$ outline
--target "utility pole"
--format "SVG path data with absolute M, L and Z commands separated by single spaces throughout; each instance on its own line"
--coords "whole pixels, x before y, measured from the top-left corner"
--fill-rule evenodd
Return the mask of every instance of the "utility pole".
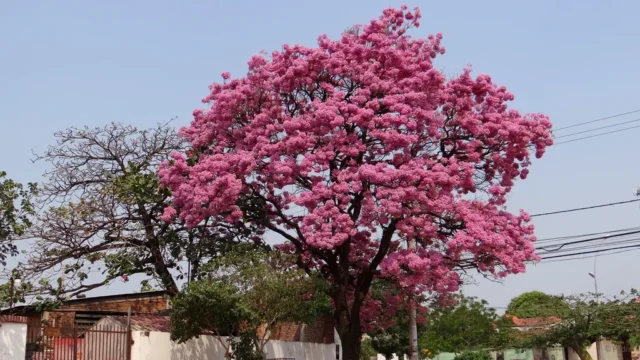
M 14 300 L 16 289 L 20 290 L 21 285 L 21 279 L 17 278 L 16 279 L 16 274 L 13 270 L 10 278 L 9 289 L 9 314 L 13 314 Z
M 593 272 L 588 272 L 589 276 L 593 278 L 594 282 L 595 298 L 596 303 L 599 303 L 599 294 L 597 280 L 597 261 L 598 255 L 597 251 L 594 258 Z M 602 360 L 601 353 L 601 346 L 600 337 L 596 337 L 596 352 L 597 360 Z M 596 251 L 600 248 L 609 237 L 609 234 L 606 234 L 603 238 L 600 243 L 596 249 Z
M 418 360 L 418 354 L 417 315 L 416 304 L 414 303 L 414 299 L 411 295 L 408 299 L 409 304 L 409 356 L 410 360 Z M 408 248 L 410 251 L 414 251 L 416 246 L 415 239 L 409 239 L 408 242 Z

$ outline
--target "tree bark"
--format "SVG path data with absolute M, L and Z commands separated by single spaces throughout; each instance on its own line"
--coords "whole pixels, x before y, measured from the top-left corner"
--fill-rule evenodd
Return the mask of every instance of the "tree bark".
M 341 341 L 342 353 L 342 360 L 359 360 L 361 348 L 362 332 L 360 320 L 359 308 L 355 310 L 349 307 L 346 294 L 346 286 L 338 286 L 334 299 L 335 305 L 335 310 L 334 314 L 336 322 L 336 327 Z
M 591 356 L 585 347 L 571 347 L 572 350 L 579 356 L 580 360 L 593 360 Z
M 357 327 L 359 329 L 352 329 L 349 331 L 340 333 L 340 338 L 342 345 L 342 360 L 359 360 L 360 353 L 361 349 L 361 339 L 362 335 L 359 324 Z

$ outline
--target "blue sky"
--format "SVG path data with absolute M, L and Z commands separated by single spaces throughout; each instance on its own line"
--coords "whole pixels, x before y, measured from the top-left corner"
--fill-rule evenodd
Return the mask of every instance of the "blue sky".
M 145 128 L 177 116 L 179 126 L 188 124 L 192 110 L 200 105 L 210 83 L 219 80 L 223 70 L 240 77 L 246 70 L 247 59 L 262 50 L 272 51 L 287 42 L 312 46 L 322 32 L 334 37 L 352 24 L 367 22 L 387 6 L 419 5 L 424 15 L 422 26 L 411 34 L 418 37 L 442 31 L 447 53 L 436 62 L 449 75 L 457 74 L 467 64 L 472 64 L 475 73 L 490 73 L 496 82 L 506 85 L 516 96 L 515 107 L 524 112 L 546 112 L 557 127 L 639 109 L 640 78 L 637 17 L 640 3 L 633 1 L 486 1 L 482 2 L 310 1 L 105 1 L 27 1 L 7 0 L 0 2 L 0 134 L 1 168 L 19 181 L 39 181 L 43 166 L 29 162 L 32 150 L 39 151 L 53 141 L 52 132 L 71 126 L 100 125 L 116 120 Z M 640 185 L 640 170 L 635 161 L 640 133 L 639 129 L 553 147 L 543 159 L 535 162 L 529 179 L 518 184 L 508 203 L 513 212 L 521 208 L 533 213 L 632 199 L 631 188 Z M 594 282 L 586 274 L 593 269 L 593 259 L 533 265 L 526 274 L 509 277 L 502 285 L 480 281 L 464 291 L 485 298 L 494 306 L 506 305 L 510 298 L 524 291 L 536 289 L 553 293 L 591 291 Z M 543 238 L 638 226 L 640 215 L 638 204 L 620 206 L 536 219 L 537 234 Z M 634 275 L 640 271 L 637 259 L 640 251 L 601 257 L 597 260 L 600 291 L 610 293 L 639 285 Z M 122 292 L 125 287 L 116 284 L 109 292 Z M 632 114 L 619 121 L 635 119 Z

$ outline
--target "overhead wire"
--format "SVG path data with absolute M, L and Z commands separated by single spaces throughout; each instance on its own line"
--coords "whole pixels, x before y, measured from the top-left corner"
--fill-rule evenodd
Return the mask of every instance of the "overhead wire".
M 619 117 L 631 114 L 640 112 L 640 109 L 636 110 L 635 110 L 623 113 L 613 115 L 588 121 L 579 123 L 559 128 L 552 130 L 555 132 L 567 129 L 585 125 L 610 119 Z
M 595 128 L 587 130 L 577 132 L 554 137 L 554 139 L 558 139 L 568 137 L 600 130 L 614 127 L 627 124 L 638 122 L 640 121 L 640 118 L 632 120 L 623 122 L 605 126 Z
M 537 248 L 537 250 L 544 250 L 549 252 L 558 251 L 567 246 L 586 243 L 601 240 L 605 240 L 611 238 L 623 237 L 624 236 L 639 234 L 640 230 L 625 232 L 623 233 L 613 234 L 601 237 L 591 238 L 574 241 L 567 242 L 559 244 L 553 244 Z M 555 249 L 549 249 L 546 247 L 555 247 Z
M 640 201 L 640 199 L 631 200 L 611 203 L 603 204 L 578 208 L 569 209 L 549 212 L 530 215 L 530 217 L 536 217 L 552 215 L 571 212 L 587 210 L 611 206 L 619 205 L 636 202 Z
M 555 145 L 553 146 L 557 145 L 569 143 L 587 139 L 601 136 L 620 132 L 632 129 L 639 128 L 640 128 L 640 125 L 636 125 L 638 126 L 629 127 L 617 130 L 607 132 L 589 136 L 579 138 L 570 140 L 568 140 L 552 144 Z
M 576 260 L 589 259 L 593 258 L 624 253 L 640 250 L 640 246 L 639 248 L 621 250 L 609 253 L 602 254 L 598 253 L 594 254 L 595 255 L 582 256 L 567 258 L 553 259 L 551 260 L 541 261 L 537 264 L 544 264 L 557 262 L 572 261 Z
M 596 250 L 580 252 L 576 253 L 568 254 L 564 254 L 552 256 L 541 257 L 541 260 L 551 259 L 558 258 L 567 257 L 575 255 L 578 255 L 591 254 L 609 251 L 614 250 L 628 249 L 635 248 L 640 248 L 640 244 L 635 244 L 637 245 L 631 245 L 620 247 L 604 249 L 600 249 Z
M 640 230 L 640 227 L 632 227 L 630 228 L 626 228 L 606 231 L 600 232 L 581 234 L 558 237 L 538 239 L 536 240 L 536 244 L 544 242 L 552 242 L 560 240 L 566 240 L 584 237 L 591 236 L 599 235 L 616 233 L 624 231 Z

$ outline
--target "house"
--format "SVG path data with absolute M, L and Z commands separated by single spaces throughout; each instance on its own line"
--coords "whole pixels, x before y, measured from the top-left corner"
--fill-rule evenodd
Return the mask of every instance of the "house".
M 192 340 L 186 344 L 177 344 L 170 341 L 170 322 L 168 314 L 171 308 L 170 297 L 165 291 L 148 292 L 102 296 L 68 300 L 61 303 L 55 310 L 41 310 L 35 306 L 19 306 L 9 310 L 0 311 L 0 315 L 9 313 L 27 318 L 27 332 L 26 359 L 67 358 L 87 359 L 116 360 L 126 359 L 131 355 L 131 360 L 152 358 L 162 360 L 164 355 L 157 354 L 158 348 L 174 355 L 168 359 L 220 359 L 218 351 L 220 346 L 219 342 L 210 336 Z M 283 324 L 269 337 L 275 341 L 267 346 L 267 350 L 277 358 L 330 360 L 339 359 L 340 347 L 331 317 L 323 317 L 310 324 Z M 128 351 L 146 355 L 138 358 Z M 199 357 L 208 354 L 214 357 Z M 325 354 L 318 358 L 317 353 Z
M 520 318 L 509 315 L 505 315 L 512 320 L 515 328 L 523 332 L 523 337 L 527 334 L 538 334 L 543 333 L 554 326 L 562 322 L 562 318 L 554 317 Z M 540 360 L 581 360 L 573 349 L 558 347 L 557 348 L 541 349 L 530 349 L 533 359 Z M 631 356 L 630 349 L 626 346 L 607 340 L 602 340 L 600 343 L 600 359 L 605 360 L 631 360 Z M 597 343 L 593 342 L 587 349 L 588 353 L 591 355 L 592 359 L 598 359 L 597 354 Z M 499 353 L 495 360 L 501 360 Z M 507 359 L 506 355 L 503 359 Z
M 10 310 L 6 309 L 0 311 L 0 315 L 9 314 L 24 316 L 28 318 L 28 329 L 38 329 L 44 326 L 70 329 L 74 327 L 83 328 L 90 327 L 106 315 L 126 315 L 130 310 L 132 314 L 155 314 L 165 312 L 170 309 L 170 298 L 166 292 L 162 291 L 110 295 L 67 300 L 62 302 L 55 310 L 41 310 L 37 307 L 32 305 L 18 306 Z

